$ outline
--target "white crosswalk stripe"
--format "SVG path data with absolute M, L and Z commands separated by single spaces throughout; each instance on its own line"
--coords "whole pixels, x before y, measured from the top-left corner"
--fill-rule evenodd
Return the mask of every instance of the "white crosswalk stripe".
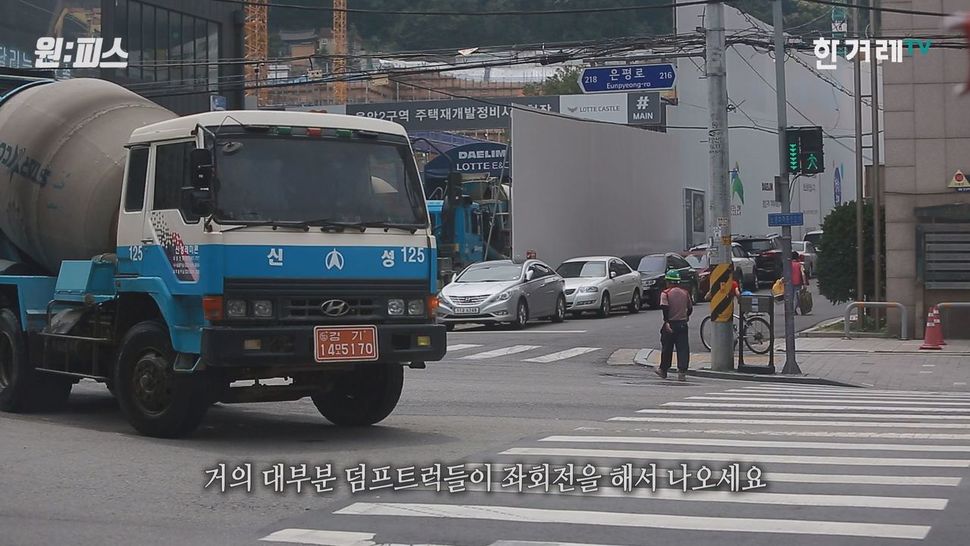
M 507 356 L 540 348 L 540 346 L 530 345 L 513 345 L 513 346 L 490 350 L 461 357 L 464 359 L 473 360 L 481 360 Z
M 448 345 L 447 350 L 449 353 L 452 352 L 460 351 L 475 348 L 481 347 L 481 344 L 472 344 L 466 343 L 462 344 L 456 344 Z
M 844 543 L 851 538 L 924 540 L 942 514 L 953 510 L 948 501 L 970 466 L 970 407 L 970 397 L 829 387 L 756 385 L 691 396 L 653 408 L 630 408 L 630 414 L 611 417 L 598 427 L 584 426 L 566 434 L 544 436 L 503 449 L 491 460 L 469 466 L 491 465 L 489 480 L 467 485 L 468 494 L 428 498 L 385 496 L 378 499 L 354 499 L 332 513 L 349 529 L 359 522 L 383 524 L 381 534 L 321 531 L 324 542 L 305 542 L 335 546 L 376 546 L 373 539 L 397 528 L 420 529 L 421 525 L 400 525 L 404 520 L 426 522 L 460 543 L 471 520 L 492 523 L 475 529 L 496 529 L 497 536 L 475 536 L 476 541 L 493 546 L 604 546 L 575 540 L 608 531 L 612 545 L 643 544 L 643 529 L 651 529 L 651 543 L 709 542 L 715 531 L 724 543 L 745 542 L 775 544 L 792 535 L 816 536 L 822 543 Z M 595 490 L 530 487 L 504 487 L 510 468 L 524 469 L 524 484 L 547 464 L 553 468 L 574 463 L 576 474 L 588 470 L 603 478 Z M 744 471 L 756 466 L 767 488 L 682 490 L 672 477 L 688 468 L 696 482 L 699 468 L 714 469 L 714 477 L 733 464 L 740 465 L 740 484 L 752 477 Z M 615 480 L 625 463 L 642 470 L 655 464 L 652 486 L 628 488 Z M 470 359 L 486 359 L 540 349 L 527 344 L 466 355 Z M 593 352 L 579 347 L 525 359 L 530 362 L 552 362 Z M 315 537 L 305 530 L 289 528 L 263 538 L 292 536 Z M 531 530 L 527 537 L 513 535 L 524 524 Z M 537 535 L 549 541 L 530 541 Z
M 548 363 L 563 360 L 592 352 L 598 350 L 598 348 L 586 347 L 576 347 L 573 348 L 537 357 L 526 359 L 523 361 L 527 362 Z

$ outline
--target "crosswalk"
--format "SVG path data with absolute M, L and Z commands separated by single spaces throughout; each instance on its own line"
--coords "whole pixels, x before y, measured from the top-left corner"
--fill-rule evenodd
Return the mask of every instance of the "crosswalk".
M 516 344 L 496 348 L 474 343 L 456 343 L 449 345 L 446 360 L 466 361 L 507 360 L 514 356 L 521 362 L 547 364 L 573 359 L 597 352 L 602 352 L 603 348 L 580 346 L 550 351 L 550 349 L 540 345 Z
M 758 384 L 693 394 L 652 407 L 641 408 L 565 433 L 540 436 L 503 449 L 491 455 L 492 481 L 499 481 L 501 472 L 521 463 L 526 469 L 575 463 L 608 477 L 624 463 L 641 469 L 656 465 L 655 488 L 629 488 L 607 478 L 599 488 L 589 491 L 536 487 L 485 492 L 481 487 L 460 495 L 414 491 L 352 499 L 331 512 L 318 529 L 285 528 L 261 538 L 267 542 L 361 546 L 401 544 L 508 546 L 638 546 L 642 544 L 819 544 L 868 544 L 892 539 L 893 543 L 950 544 L 953 535 L 933 537 L 934 526 L 941 523 L 970 466 L 970 393 L 937 393 L 769 384 Z M 697 480 L 700 467 L 723 468 L 736 464 L 742 469 L 757 466 L 763 487 L 692 489 L 665 479 L 689 470 Z M 750 473 L 740 480 L 750 485 Z

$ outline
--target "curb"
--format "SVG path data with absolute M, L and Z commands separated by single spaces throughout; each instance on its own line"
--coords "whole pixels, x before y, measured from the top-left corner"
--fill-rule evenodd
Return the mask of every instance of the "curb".
M 717 371 L 707 368 L 689 369 L 687 373 L 691 376 L 719 379 L 796 384 L 819 385 L 864 388 L 862 385 L 804 374 L 798 375 L 758 374 L 734 372 Z M 655 365 L 649 361 L 650 356 L 656 352 L 659 356 L 660 351 L 656 349 L 640 349 L 634 357 L 634 364 L 654 369 Z M 692 356 L 701 353 L 693 353 Z

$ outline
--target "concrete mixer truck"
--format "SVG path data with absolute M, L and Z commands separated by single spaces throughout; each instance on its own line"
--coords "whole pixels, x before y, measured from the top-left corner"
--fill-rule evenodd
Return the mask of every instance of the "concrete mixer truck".
M 356 426 L 376 423 L 391 413 L 401 395 L 404 367 L 420 368 L 445 356 L 445 327 L 435 324 L 436 252 L 423 193 L 407 135 L 398 124 L 360 117 L 274 111 L 211 112 L 181 117 L 115 84 L 95 79 L 26 82 L 0 99 L 0 410 L 20 412 L 66 402 L 73 385 L 85 377 L 107 384 L 132 427 L 144 435 L 176 438 L 192 432 L 213 402 L 293 401 L 309 396 L 322 415 L 336 425 Z

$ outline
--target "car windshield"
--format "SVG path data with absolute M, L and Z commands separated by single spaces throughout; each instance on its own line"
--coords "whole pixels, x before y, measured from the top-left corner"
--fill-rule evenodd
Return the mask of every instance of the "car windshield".
M 692 268 L 697 269 L 702 269 L 707 267 L 709 260 L 708 256 L 706 255 L 689 255 L 685 257 L 686 260 Z
M 812 243 L 817 245 L 823 235 L 820 233 L 810 233 L 805 235 L 805 240 Z
M 803 252 L 806 250 L 805 246 L 806 246 L 804 242 L 793 241 L 791 244 L 792 246 L 792 250 L 796 251 Z
M 557 273 L 564 278 L 601 278 L 606 276 L 606 264 L 602 261 L 577 261 L 573 262 L 568 262 L 561 264 L 557 270 Z
M 738 242 L 748 253 L 756 253 L 774 249 L 771 239 L 763 239 L 761 240 L 739 240 Z
M 459 283 L 486 282 L 501 282 L 514 281 L 520 278 L 522 269 L 521 266 L 514 264 L 484 264 L 468 267 L 455 281 Z
M 666 269 L 666 258 L 663 256 L 647 256 L 642 258 L 637 268 L 638 271 L 647 272 L 656 272 L 663 273 Z
M 221 136 L 215 147 L 216 171 L 216 220 L 221 223 L 240 224 L 264 222 L 312 222 L 316 220 L 350 223 L 368 223 L 427 224 L 423 194 L 409 147 L 405 142 L 389 142 L 383 138 L 309 138 L 301 136 L 290 137 L 236 132 Z

